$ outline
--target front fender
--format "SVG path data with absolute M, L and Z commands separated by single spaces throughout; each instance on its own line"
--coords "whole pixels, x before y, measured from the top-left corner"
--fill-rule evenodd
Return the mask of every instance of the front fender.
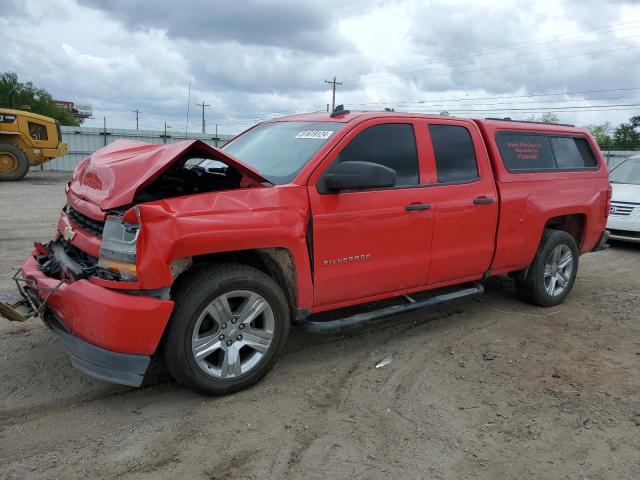
M 311 270 L 306 241 L 309 207 L 306 189 L 294 185 L 278 187 L 235 190 L 180 197 L 139 205 L 141 229 L 138 241 L 138 254 L 137 265 L 140 287 L 144 289 L 155 289 L 167 287 L 172 284 L 171 263 L 177 259 L 215 253 L 271 248 L 284 248 L 290 252 L 296 271 L 297 303 L 299 308 L 308 308 L 312 305 Z

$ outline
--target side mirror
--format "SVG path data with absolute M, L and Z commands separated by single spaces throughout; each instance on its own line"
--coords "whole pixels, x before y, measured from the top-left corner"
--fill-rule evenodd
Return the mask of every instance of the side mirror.
M 348 190 L 358 190 L 393 187 L 396 185 L 396 172 L 392 169 L 376 163 L 357 161 L 351 161 L 336 164 L 330 172 L 324 175 L 324 183 L 326 191 L 320 193 L 337 192 Z

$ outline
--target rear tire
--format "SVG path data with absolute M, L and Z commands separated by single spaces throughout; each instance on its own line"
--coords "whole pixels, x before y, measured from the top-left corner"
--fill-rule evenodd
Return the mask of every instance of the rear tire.
M 171 291 L 175 306 L 169 322 L 163 347 L 163 355 L 166 366 L 171 375 L 184 386 L 202 393 L 214 395 L 223 395 L 245 388 L 258 382 L 274 365 L 285 343 L 289 330 L 289 308 L 283 291 L 273 279 L 261 271 L 247 265 L 230 263 L 196 268 L 180 277 Z
M 25 152 L 19 147 L 13 143 L 0 142 L 0 181 L 14 181 L 22 179 L 29 172 L 29 160 Z
M 539 248 L 534 259 L 524 277 L 516 278 L 516 285 L 524 299 L 528 302 L 538 306 L 549 307 L 557 305 L 563 302 L 573 287 L 578 269 L 579 255 L 576 243 L 573 236 L 563 231 L 546 229 L 543 234 Z

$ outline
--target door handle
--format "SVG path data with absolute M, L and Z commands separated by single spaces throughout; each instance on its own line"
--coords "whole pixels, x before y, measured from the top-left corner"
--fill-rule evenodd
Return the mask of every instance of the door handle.
M 431 208 L 431 204 L 419 203 L 414 203 L 405 206 L 405 210 L 409 212 L 414 211 L 418 211 L 427 210 Z
M 494 202 L 494 197 L 481 196 L 479 197 L 478 197 L 473 200 L 473 204 L 477 205 L 484 204 L 489 204 Z

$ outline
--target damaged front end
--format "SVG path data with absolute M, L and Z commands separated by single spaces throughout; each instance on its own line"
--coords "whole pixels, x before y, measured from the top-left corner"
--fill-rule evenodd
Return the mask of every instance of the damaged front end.
M 13 278 L 23 299 L 15 304 L 0 304 L 0 313 L 11 321 L 24 321 L 38 316 L 59 338 L 73 365 L 85 373 L 96 378 L 126 385 L 139 386 L 142 382 L 152 355 L 156 349 L 173 308 L 173 302 L 159 298 L 129 295 L 123 291 L 111 290 L 99 284 L 100 276 L 111 275 L 106 269 L 99 265 L 99 259 L 83 252 L 60 235 L 46 245 L 36 243 L 32 256 L 27 259 Z
M 13 278 L 23 299 L 14 304 L 0 303 L 0 314 L 13 322 L 38 317 L 59 337 L 74 366 L 93 377 L 127 385 L 140 385 L 152 355 L 155 354 L 174 306 L 169 294 L 173 280 L 191 263 L 191 253 L 172 256 L 178 240 L 190 235 L 180 231 L 179 218 L 194 217 L 183 224 L 189 228 L 216 212 L 237 212 L 241 205 L 257 203 L 239 200 L 236 196 L 259 195 L 269 183 L 250 167 L 220 151 L 198 141 L 188 141 L 167 145 L 156 145 L 125 141 L 117 141 L 91 155 L 78 165 L 66 189 L 67 203 L 60 216 L 56 234 L 49 243 L 34 243 L 34 249 Z M 209 252 L 211 242 L 204 236 L 197 244 Z M 219 231 L 219 225 L 214 218 L 210 225 L 214 232 Z
M 31 318 L 38 317 L 44 319 L 43 315 L 50 297 L 66 283 L 70 283 L 83 279 L 88 279 L 94 276 L 113 276 L 98 264 L 98 259 L 86 254 L 70 243 L 61 235 L 56 239 L 44 244 L 38 242 L 34 243 L 33 261 L 45 277 L 58 281 L 55 286 L 42 286 L 32 279 L 24 276 L 22 269 L 18 269 L 12 277 L 21 296 L 21 300 L 12 304 L 0 302 L 0 314 L 11 321 L 23 322 Z
M 34 247 L 33 258 L 44 275 L 52 279 L 57 279 L 58 283 L 54 287 L 46 286 L 41 286 L 32 280 L 23 276 L 22 269 L 18 269 L 12 278 L 23 300 L 11 304 L 0 302 L 0 314 L 4 316 L 11 321 L 23 322 L 34 317 L 42 317 L 50 297 L 66 282 L 91 277 L 100 268 L 97 263 L 97 259 L 91 257 L 69 243 L 61 235 L 59 238 L 46 244 L 35 242 Z

